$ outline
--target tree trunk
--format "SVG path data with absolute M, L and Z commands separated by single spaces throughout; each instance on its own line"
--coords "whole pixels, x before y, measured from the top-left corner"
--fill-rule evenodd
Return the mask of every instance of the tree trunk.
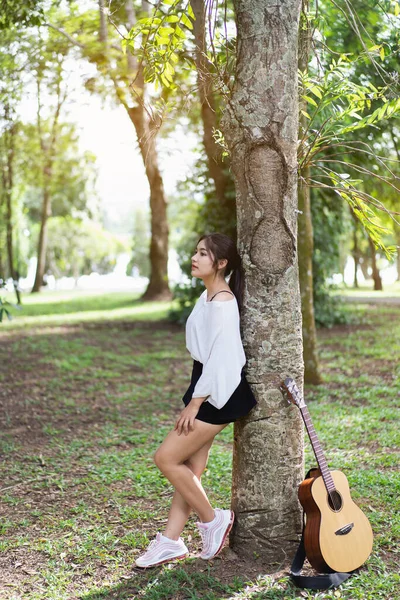
M 217 199 L 221 205 L 229 205 L 229 200 L 226 193 L 229 184 L 229 180 L 224 171 L 224 165 L 222 159 L 222 151 L 221 146 L 216 143 L 214 138 L 213 131 L 218 127 L 215 101 L 212 78 L 210 70 L 211 65 L 207 57 L 206 34 L 206 8 L 204 0 L 192 0 L 191 4 L 195 17 L 194 25 L 195 45 L 195 52 L 197 75 L 197 79 L 201 109 L 201 115 L 203 126 L 203 142 L 208 160 L 208 166 L 210 175 L 214 182 Z M 233 211 L 235 207 L 233 203 L 232 207 Z
M 298 182 L 298 206 L 299 210 L 298 229 L 298 253 L 299 277 L 301 296 L 303 345 L 304 375 L 305 382 L 319 385 L 322 381 L 318 359 L 317 336 L 314 313 L 313 282 L 313 267 L 312 263 L 313 253 L 313 228 L 311 210 L 311 203 L 309 182 L 310 178 L 310 168 L 305 166 L 300 170 Z M 298 65 L 301 72 L 307 71 L 311 44 L 311 31 L 310 24 L 307 18 L 308 12 L 308 0 L 303 0 L 301 24 L 299 31 L 299 56 Z M 308 119 L 300 113 L 300 132 L 306 131 Z M 302 108 L 306 111 L 306 102 L 302 101 Z
M 359 252 L 359 263 L 363 276 L 366 281 L 370 279 L 371 277 L 369 273 L 369 258 L 366 253 L 361 252 L 361 249 Z
M 374 291 L 383 291 L 382 280 L 379 271 L 377 267 L 376 254 L 376 250 L 372 240 L 368 238 L 371 256 L 372 271 L 372 275 L 374 283 Z
M 301 529 L 301 513 L 297 497 L 298 486 L 303 477 L 303 427 L 299 412 L 295 407 L 289 407 L 279 388 L 281 381 L 291 375 L 302 389 L 303 376 L 301 306 L 298 275 L 296 234 L 297 224 L 297 138 L 298 130 L 297 49 L 300 0 L 235 0 L 237 32 L 237 59 L 235 87 L 223 118 L 223 127 L 230 152 L 237 193 L 238 241 L 246 278 L 242 323 L 244 344 L 248 359 L 247 376 L 259 403 L 247 419 L 235 423 L 233 466 L 232 506 L 237 518 L 231 538 L 231 546 L 241 555 L 253 559 L 255 551 L 272 568 L 281 567 L 294 552 Z
M 397 259 L 396 263 L 397 267 L 397 281 L 400 281 L 400 228 L 396 227 L 396 231 L 395 233 L 396 237 L 397 253 Z
M 136 70 L 134 85 L 137 89 L 136 96 L 137 106 L 130 107 L 125 100 L 123 104 L 135 128 L 141 154 L 150 188 L 151 238 L 149 255 L 151 268 L 149 284 L 141 299 L 151 301 L 159 301 L 170 300 L 172 296 L 168 281 L 168 266 L 169 230 L 167 216 L 167 202 L 164 189 L 162 176 L 159 168 L 156 141 L 156 136 L 159 126 L 154 120 L 152 112 L 146 109 L 145 102 L 145 86 L 142 68 L 138 68 L 137 60 L 132 56 L 128 54 L 128 69 L 131 74 Z M 125 7 L 128 25 L 133 28 L 136 18 L 135 9 L 132 0 L 126 0 Z M 142 10 L 148 13 L 150 5 L 144 0 L 142 0 Z
M 354 276 L 353 287 L 357 289 L 358 287 L 359 289 L 358 278 L 358 271 L 360 264 L 360 260 L 358 244 L 357 232 L 354 228 L 353 235 L 353 248 L 354 270 Z
M 46 262 L 47 244 L 47 223 L 51 213 L 51 199 L 48 187 L 46 184 L 43 193 L 42 215 L 40 231 L 39 235 L 38 254 L 36 271 L 34 283 L 31 293 L 38 293 L 43 285 L 44 274 Z
M 141 299 L 154 301 L 165 300 L 170 300 L 172 295 L 168 283 L 168 239 L 169 231 L 167 217 L 167 204 L 165 196 L 162 177 L 158 165 L 157 151 L 155 142 L 156 138 L 152 129 L 152 124 L 143 106 L 139 106 L 129 109 L 129 115 L 135 127 L 144 164 L 150 187 L 151 231 L 150 255 L 151 271 L 149 284 Z
M 5 105 L 5 118 L 9 123 L 9 127 L 6 128 L 3 134 L 5 143 L 6 159 L 2 174 L 5 202 L 6 230 L 6 241 L 8 265 L 9 276 L 12 278 L 18 305 L 21 305 L 21 296 L 18 288 L 19 274 L 15 266 L 14 253 L 13 230 L 12 201 L 13 179 L 15 145 L 16 125 L 11 118 L 8 105 Z
M 353 253 L 352 251 L 354 262 L 354 277 L 353 288 L 359 288 L 358 279 L 358 269 L 360 265 L 360 252 L 358 244 L 358 220 L 356 216 L 352 210 L 351 213 L 353 220 Z
M 317 343 L 317 336 L 314 313 L 313 290 L 313 272 L 312 268 L 313 246 L 313 234 L 310 197 L 310 189 L 307 182 L 309 181 L 309 170 L 306 166 L 300 173 L 298 185 L 298 204 L 300 212 L 298 222 L 298 251 L 299 277 L 301 296 L 303 345 L 304 375 L 304 382 L 317 385 L 322 382 L 319 365 Z

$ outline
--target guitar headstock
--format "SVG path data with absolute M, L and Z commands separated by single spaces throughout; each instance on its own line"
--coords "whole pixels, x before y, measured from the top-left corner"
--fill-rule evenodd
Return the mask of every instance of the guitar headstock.
M 281 385 L 281 389 L 287 393 L 288 398 L 288 402 L 291 403 L 296 404 L 300 409 L 305 407 L 306 405 L 302 396 L 295 382 L 292 378 L 286 378 Z

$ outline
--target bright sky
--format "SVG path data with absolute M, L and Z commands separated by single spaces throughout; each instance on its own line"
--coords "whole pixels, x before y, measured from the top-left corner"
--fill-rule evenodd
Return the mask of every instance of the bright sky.
M 136 132 L 124 108 L 103 102 L 98 95 L 90 93 L 83 88 L 83 79 L 89 76 L 91 68 L 87 63 L 71 61 L 68 80 L 69 91 L 67 113 L 61 119 L 76 122 L 80 131 L 80 143 L 82 150 L 90 150 L 96 155 L 98 175 L 97 188 L 102 204 L 107 212 L 114 211 L 121 215 L 126 223 L 126 233 L 131 233 L 133 224 L 133 212 L 136 207 L 147 208 L 149 203 L 149 188 L 142 159 L 137 146 Z M 184 178 L 197 158 L 195 149 L 199 141 L 195 135 L 186 131 L 180 124 L 168 139 L 158 138 L 159 162 L 163 177 L 167 197 L 174 194 L 178 180 Z M 27 84 L 21 107 L 22 119 L 34 121 L 36 117 L 36 95 L 35 86 Z M 45 103 L 52 101 L 43 94 Z
M 149 202 L 149 188 L 142 159 L 138 150 L 135 129 L 123 107 L 114 108 L 103 106 L 99 98 L 92 95 L 86 101 L 77 103 L 71 111 L 71 118 L 78 123 L 81 130 L 81 147 L 92 151 L 97 155 L 98 177 L 98 190 L 104 206 L 126 213 L 139 206 L 147 207 Z M 167 196 L 174 193 L 177 181 L 185 177 L 196 158 L 195 147 L 199 142 L 194 134 L 188 134 L 181 125 L 167 140 L 159 137 L 158 144 L 160 164 Z

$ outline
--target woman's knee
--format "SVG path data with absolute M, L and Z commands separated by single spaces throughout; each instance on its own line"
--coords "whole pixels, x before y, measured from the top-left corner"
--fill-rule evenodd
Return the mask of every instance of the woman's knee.
M 163 452 L 160 447 L 155 453 L 153 457 L 153 460 L 156 466 L 161 470 L 162 470 L 162 466 L 164 458 L 163 456 Z
M 161 472 L 164 473 L 172 466 L 173 466 L 174 462 L 168 452 L 165 451 L 162 446 L 156 451 L 156 452 L 153 458 L 154 462 Z

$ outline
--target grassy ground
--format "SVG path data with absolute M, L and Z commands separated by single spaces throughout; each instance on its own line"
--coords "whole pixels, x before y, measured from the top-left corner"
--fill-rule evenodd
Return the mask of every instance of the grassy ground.
M 341 295 L 342 297 L 350 299 L 355 298 L 369 298 L 378 300 L 382 299 L 386 300 L 390 298 L 396 300 L 400 301 L 400 281 L 397 281 L 391 284 L 383 284 L 383 290 L 379 291 L 375 291 L 373 288 L 373 280 L 367 280 L 357 288 L 350 287 L 342 285 L 338 286 L 337 293 Z
M 25 308 L 12 322 L 0 325 L 0 405 L 1 411 L 0 450 L 2 458 L 0 533 L 0 598 L 6 600 L 73 599 L 90 600 L 133 599 L 156 600 L 216 599 L 281 600 L 296 598 L 387 600 L 400 598 L 399 557 L 400 517 L 399 434 L 398 423 L 400 380 L 400 307 L 349 306 L 358 324 L 319 332 L 325 385 L 306 390 L 309 408 L 331 466 L 346 471 L 354 498 L 370 518 L 375 534 L 374 553 L 360 573 L 334 591 L 314 593 L 297 590 L 288 580 L 287 571 L 268 575 L 256 559 L 251 564 L 240 561 L 227 547 L 218 559 L 206 564 L 194 555 L 200 544 L 192 518 L 184 537 L 194 552 L 186 561 L 143 572 L 132 568 L 134 559 L 165 522 L 172 491 L 150 459 L 180 410 L 180 398 L 187 384 L 191 361 L 185 350 L 183 329 L 165 321 L 168 305 L 143 305 L 126 294 L 101 295 L 65 293 L 27 299 Z M 229 504 L 232 426 L 224 430 L 214 447 L 204 482 L 216 506 Z M 307 467 L 316 463 L 307 446 Z

